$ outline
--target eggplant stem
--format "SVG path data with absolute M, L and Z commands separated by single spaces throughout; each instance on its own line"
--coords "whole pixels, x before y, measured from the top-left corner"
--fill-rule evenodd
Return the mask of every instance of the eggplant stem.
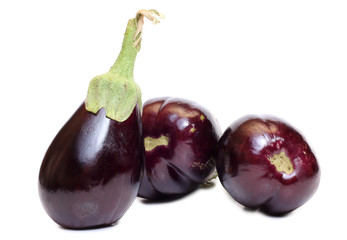
M 136 31 L 134 35 L 133 42 L 134 40 L 134 46 L 137 47 L 141 41 L 142 37 L 142 30 L 144 23 L 144 16 L 154 24 L 156 24 L 160 22 L 158 19 L 158 17 L 162 19 L 166 18 L 165 17 L 164 15 L 155 10 L 148 10 L 142 9 L 137 12 L 135 20 L 136 26 L 137 26 Z
M 218 174 L 216 170 L 215 171 L 211 173 L 209 177 L 205 182 L 200 185 L 203 187 L 209 187 L 214 184 L 213 181 L 215 179 L 218 177 Z

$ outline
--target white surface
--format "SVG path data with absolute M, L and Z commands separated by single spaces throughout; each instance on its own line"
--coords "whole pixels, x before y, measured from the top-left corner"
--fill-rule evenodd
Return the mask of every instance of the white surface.
M 104 1 L 0 1 L 0 93 L 1 113 L 0 122 L 1 170 L 0 239 L 152 239 L 276 239 L 313 239 L 320 237 L 339 240 L 344 234 L 346 211 L 346 173 L 347 100 L 345 83 L 347 79 L 347 5 L 346 1 L 218 1 Z M 84 99 L 90 78 L 107 71 L 118 55 L 127 21 L 141 8 L 155 8 L 167 16 L 157 27 L 145 22 L 141 51 L 138 55 L 134 73 L 135 79 L 142 88 L 144 101 L 150 98 L 170 95 L 191 99 L 210 109 L 218 120 L 223 130 L 232 122 L 246 114 L 271 114 L 282 118 L 293 125 L 303 133 L 315 151 L 322 170 L 321 183 L 317 192 L 311 200 L 302 207 L 285 217 L 275 218 L 256 212 L 247 211 L 231 199 L 218 181 L 213 189 L 201 189 L 178 201 L 158 204 L 146 204 L 138 198 L 129 210 L 115 226 L 96 230 L 76 231 L 62 229 L 51 220 L 42 208 L 37 191 L 37 177 L 42 158 L 54 136 Z

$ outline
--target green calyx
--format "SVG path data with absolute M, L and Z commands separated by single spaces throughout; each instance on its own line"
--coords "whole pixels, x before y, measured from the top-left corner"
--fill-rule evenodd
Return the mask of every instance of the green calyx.
M 133 71 L 137 53 L 140 49 L 142 30 L 145 17 L 154 23 L 159 23 L 157 17 L 163 18 L 164 16 L 159 13 L 155 10 L 142 10 L 144 9 L 138 11 L 136 18 L 129 20 L 127 26 L 123 42 L 121 51 L 115 63 L 107 73 L 97 76 L 90 82 L 85 103 L 86 110 L 96 114 L 101 108 L 105 108 L 106 116 L 119 122 L 127 120 L 133 111 L 136 105 L 142 110 L 141 91 L 139 87 L 135 82 L 133 78 Z
M 106 116 L 119 122 L 125 121 L 131 114 L 137 103 L 142 110 L 141 95 L 141 91 L 139 87 L 135 82 L 133 78 L 133 72 L 136 56 L 140 48 L 140 43 L 136 47 L 133 40 L 136 30 L 136 26 L 135 19 L 129 20 L 125 34 L 121 51 L 115 63 L 107 73 L 97 76 L 90 81 L 87 97 L 85 102 L 86 110 L 96 114 L 101 108 L 105 108 Z

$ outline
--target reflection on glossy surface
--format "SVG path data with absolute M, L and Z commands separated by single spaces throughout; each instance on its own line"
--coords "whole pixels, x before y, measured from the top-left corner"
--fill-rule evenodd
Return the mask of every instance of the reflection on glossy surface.
M 314 193 L 319 185 L 320 173 L 319 166 L 314 154 L 303 137 L 294 129 L 280 120 L 273 118 L 269 118 L 265 119 L 252 116 L 248 116 L 231 125 L 225 132 L 221 138 L 219 144 L 219 151 L 217 161 L 217 170 L 221 183 L 234 199 L 245 206 L 252 208 L 259 208 L 271 214 L 283 214 L 293 210 L 305 203 Z
M 88 123 L 82 126 L 81 132 L 85 132 L 87 134 L 82 134 L 77 137 L 77 145 L 76 149 L 78 149 L 77 154 L 78 154 L 77 158 L 83 163 L 91 165 L 95 164 L 95 162 L 98 158 L 98 154 L 102 151 L 103 145 L 107 137 L 110 121 L 106 118 L 102 119 L 102 124 L 97 125 L 97 129 L 89 125 L 92 123 Z M 100 110 L 104 112 L 104 109 Z M 102 115 L 102 113 L 99 114 Z
M 50 217 L 60 225 L 70 228 L 85 228 L 112 224 L 120 218 L 130 206 L 137 195 L 143 164 L 144 153 L 140 114 L 137 106 L 132 114 L 125 122 L 120 123 L 106 117 L 104 109 L 100 110 L 96 115 L 85 110 L 84 103 L 76 112 L 60 131 L 49 147 L 42 163 L 39 175 L 39 192 L 42 204 Z
M 148 140 L 158 139 L 155 144 L 148 145 L 146 152 L 145 169 L 144 174 L 138 196 L 153 200 L 181 196 L 197 188 L 199 184 L 204 183 L 215 169 L 215 159 L 217 152 L 217 147 L 220 130 L 218 124 L 210 113 L 202 107 L 188 100 L 175 98 L 158 98 L 146 102 L 144 106 L 142 119 L 143 123 L 143 136 Z M 148 146 L 155 146 L 153 149 Z M 160 141 L 160 139 L 165 139 L 165 141 Z

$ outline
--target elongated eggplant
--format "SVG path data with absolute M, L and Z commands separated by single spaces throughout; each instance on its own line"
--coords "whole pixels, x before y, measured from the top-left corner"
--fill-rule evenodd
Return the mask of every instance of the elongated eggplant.
M 64 227 L 76 229 L 88 228 L 109 225 L 119 220 L 131 205 L 136 197 L 138 192 L 144 164 L 144 148 L 141 119 L 141 92 L 133 77 L 133 69 L 137 53 L 140 49 L 141 33 L 144 16 L 153 21 L 157 21 L 156 11 L 139 10 L 136 18 L 129 20 L 126 31 L 121 52 L 112 68 L 105 74 L 95 77 L 90 83 L 86 100 L 59 132 L 48 149 L 41 165 L 39 176 L 39 195 L 44 208 L 50 217 L 57 223 Z
M 137 193 L 143 165 L 143 147 L 139 107 L 136 107 L 130 117 L 125 122 L 118 122 L 106 117 L 104 108 L 96 114 L 86 111 L 84 103 L 76 112 L 60 131 L 50 146 L 42 163 L 39 179 L 40 183 L 40 197 L 47 213 L 60 225 L 71 228 L 82 228 L 110 224 L 121 218 L 131 204 Z

